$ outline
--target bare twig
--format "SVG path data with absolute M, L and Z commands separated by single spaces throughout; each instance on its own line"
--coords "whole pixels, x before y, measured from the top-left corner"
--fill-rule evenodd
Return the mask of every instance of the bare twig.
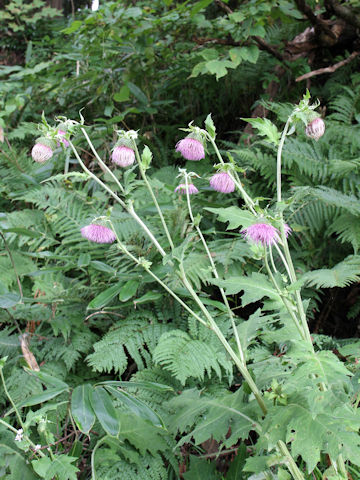
M 296 77 L 296 82 L 302 81 L 312 77 L 326 73 L 333 73 L 334 71 L 350 62 L 360 54 L 360 52 L 356 51 L 354 51 L 348 58 L 341 61 L 331 66 L 318 69 L 307 73 L 297 78 Z

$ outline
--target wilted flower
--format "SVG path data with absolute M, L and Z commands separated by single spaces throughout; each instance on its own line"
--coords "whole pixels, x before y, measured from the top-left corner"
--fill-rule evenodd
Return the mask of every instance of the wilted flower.
M 178 142 L 176 145 L 176 151 L 181 153 L 181 154 L 185 159 L 194 161 L 198 161 L 205 158 L 205 154 L 204 147 L 201 141 L 197 139 L 190 137 L 186 137 Z
M 189 195 L 198 193 L 198 189 L 191 183 L 186 186 L 186 184 L 180 184 L 176 187 L 174 191 L 175 193 L 186 194 L 187 190 L 187 186 Z
M 242 232 L 245 238 L 250 240 L 255 243 L 260 243 L 264 246 L 269 246 L 274 244 L 280 239 L 279 232 L 275 227 L 270 224 L 262 223 L 256 223 L 244 229 Z
M 53 151 L 51 147 L 42 143 L 37 143 L 33 146 L 31 154 L 33 159 L 33 160 L 39 163 L 43 163 L 50 159 L 53 155 Z
M 311 121 L 306 127 L 305 132 L 307 136 L 317 141 L 318 141 L 320 137 L 324 135 L 325 129 L 325 124 L 322 118 L 318 117 Z
M 115 233 L 109 228 L 102 225 L 96 224 L 91 224 L 86 226 L 81 229 L 81 235 L 90 241 L 98 243 L 113 243 L 116 238 Z
M 220 172 L 215 174 L 210 178 L 210 186 L 215 190 L 222 193 L 230 193 L 234 191 L 235 189 L 235 184 L 233 180 L 228 173 L 224 172 Z
M 57 142 L 57 146 L 60 146 L 60 143 L 62 143 L 66 149 L 69 145 L 69 143 L 67 139 L 64 138 Z M 67 135 L 66 134 L 66 131 L 59 129 L 58 131 L 58 135 L 63 136 Z
M 41 445 L 40 444 L 36 444 L 33 448 L 34 452 L 36 452 L 40 450 L 41 449 Z
M 15 441 L 22 441 L 23 437 L 23 429 L 21 428 L 17 430 L 17 433 L 15 437 Z
M 121 167 L 126 167 L 132 165 L 135 161 L 135 154 L 133 149 L 129 147 L 122 145 L 118 145 L 120 146 L 115 146 L 115 147 L 112 153 L 112 162 Z

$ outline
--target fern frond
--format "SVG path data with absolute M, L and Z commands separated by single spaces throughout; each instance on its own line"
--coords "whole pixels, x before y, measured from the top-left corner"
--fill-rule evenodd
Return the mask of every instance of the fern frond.
M 221 380 L 222 374 L 221 366 L 230 377 L 232 374 L 232 366 L 222 351 L 219 351 L 213 344 L 209 344 L 203 341 L 192 339 L 186 332 L 179 330 L 173 330 L 163 334 L 157 346 L 153 352 L 154 361 L 162 366 L 169 371 L 184 385 L 188 377 L 194 377 L 203 381 L 205 373 L 211 378 L 212 369 Z
M 302 277 L 305 281 L 307 285 L 319 288 L 323 288 L 344 287 L 349 285 L 352 283 L 360 281 L 360 255 L 355 255 L 346 258 L 343 262 L 341 262 L 331 269 L 321 269 L 312 271 L 305 274 Z

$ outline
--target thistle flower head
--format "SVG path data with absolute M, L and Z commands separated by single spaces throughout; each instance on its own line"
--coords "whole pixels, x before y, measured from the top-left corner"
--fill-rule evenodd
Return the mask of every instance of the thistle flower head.
M 45 162 L 51 158 L 53 154 L 53 150 L 55 147 L 55 143 L 51 140 L 47 138 L 43 137 L 41 137 L 36 140 L 36 144 L 33 146 L 31 154 L 34 161 L 35 161 L 39 163 L 43 163 Z
M 230 193 L 234 191 L 235 189 L 235 184 L 233 180 L 228 173 L 224 172 L 220 172 L 215 174 L 210 178 L 210 186 L 215 190 L 222 193 Z
M 279 231 L 275 227 L 270 224 L 262 223 L 256 223 L 246 228 L 241 232 L 245 238 L 255 243 L 260 243 L 264 246 L 269 246 L 277 243 L 280 238 Z
M 325 132 L 325 124 L 321 117 L 317 117 L 309 123 L 306 127 L 305 132 L 308 137 L 313 139 L 317 141 L 319 140 L 319 138 L 323 136 Z
M 116 238 L 115 233 L 109 228 L 105 226 L 98 224 L 93 223 L 86 226 L 81 229 L 81 235 L 90 241 L 97 243 L 113 243 Z
M 64 123 L 60 123 L 62 124 L 59 124 L 57 132 L 57 137 L 61 137 L 59 138 L 58 139 L 57 146 L 60 146 L 61 143 L 66 149 L 69 145 L 69 143 L 67 139 L 65 138 L 60 138 L 65 136 L 67 132 L 67 125 Z
M 133 149 L 127 146 L 123 145 L 118 145 L 114 147 L 111 158 L 112 158 L 112 162 L 121 167 L 126 167 L 132 165 L 135 161 L 135 154 Z
M 186 194 L 188 188 L 188 191 L 189 195 L 198 193 L 198 189 L 191 183 L 187 185 L 185 184 L 180 184 L 175 188 L 174 192 L 177 193 L 182 194 Z
M 194 161 L 198 161 L 205 158 L 205 153 L 203 144 L 198 138 L 194 138 L 191 134 L 185 138 L 179 141 L 176 145 L 176 151 L 180 153 L 185 159 Z
M 291 234 L 292 230 L 290 226 L 289 225 L 285 223 L 284 225 L 284 229 L 286 238 L 290 235 L 288 234 Z

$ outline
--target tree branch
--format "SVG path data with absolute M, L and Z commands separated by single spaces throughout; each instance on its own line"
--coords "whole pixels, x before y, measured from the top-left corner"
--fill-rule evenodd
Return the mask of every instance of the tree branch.
M 334 13 L 338 17 L 342 19 L 347 23 L 352 25 L 357 28 L 360 28 L 360 17 L 356 15 L 354 11 L 346 6 L 338 4 L 335 0 L 325 0 L 324 5 L 327 11 Z
M 334 71 L 350 62 L 360 54 L 360 52 L 356 51 L 354 51 L 348 58 L 341 61 L 331 66 L 323 68 L 318 69 L 307 73 L 297 78 L 296 77 L 296 82 L 302 81 L 312 77 L 326 73 L 333 73 Z

